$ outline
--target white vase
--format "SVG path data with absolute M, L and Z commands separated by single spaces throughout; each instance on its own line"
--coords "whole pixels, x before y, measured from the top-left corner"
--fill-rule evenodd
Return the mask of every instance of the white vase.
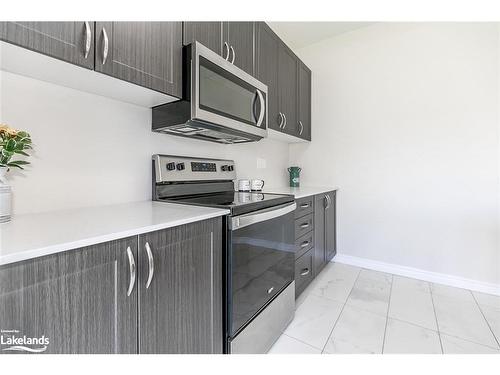
M 0 223 L 4 223 L 11 220 L 12 202 L 12 190 L 11 186 L 7 184 L 6 174 L 9 168 L 4 167 L 0 167 Z

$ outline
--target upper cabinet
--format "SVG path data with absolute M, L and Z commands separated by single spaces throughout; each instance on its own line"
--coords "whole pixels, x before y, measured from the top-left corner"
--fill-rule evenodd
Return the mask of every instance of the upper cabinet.
M 294 137 L 286 139 L 296 139 L 311 140 L 311 71 L 264 22 L 257 22 L 255 29 L 255 75 L 259 80 L 268 85 L 268 114 L 269 128 Z
M 298 115 L 298 136 L 306 140 L 311 140 L 311 70 L 299 60 L 298 67 Z
M 255 49 L 256 54 L 255 59 L 255 77 L 268 86 L 268 127 L 275 130 L 281 130 L 282 120 L 279 109 L 278 82 L 278 52 L 281 42 L 278 36 L 272 31 L 268 25 L 263 22 L 259 22 L 256 26 L 255 39 L 256 48 Z
M 196 41 L 209 48 L 251 75 L 255 74 L 254 73 L 254 22 L 184 22 L 183 40 L 184 46 Z
M 96 55 L 95 70 L 135 84 L 178 97 L 182 97 L 182 22 L 96 22 Z
M 286 133 L 292 135 L 298 135 L 297 102 L 298 104 L 298 61 L 295 55 L 286 45 L 281 44 L 278 53 L 278 64 L 279 68 L 278 75 L 279 109 L 282 118 L 281 125 L 281 130 Z
M 311 139 L 311 71 L 264 22 L 81 22 L 0 22 L 0 39 L 7 42 L 120 79 L 118 87 L 129 85 L 123 98 L 134 98 L 150 107 L 182 97 L 183 47 L 195 41 L 199 42 L 268 86 L 268 127 L 278 132 L 273 134 L 292 142 Z M 116 88 L 109 89 L 109 78 L 107 83 L 103 81 L 104 95 L 124 91 Z M 100 80 L 96 78 L 97 84 L 87 83 L 87 87 L 99 87 Z M 86 71 L 95 80 L 96 74 Z
M 94 69 L 94 22 L 0 22 L 0 39 L 43 54 L 90 69 Z
M 228 60 L 249 74 L 254 75 L 254 22 L 223 22 L 223 29 L 224 41 L 229 47 Z
M 183 22 L 183 44 L 188 45 L 196 41 L 197 41 L 218 54 L 225 57 L 230 50 L 226 49 L 222 52 L 223 43 L 222 38 L 223 30 L 222 32 L 223 22 Z

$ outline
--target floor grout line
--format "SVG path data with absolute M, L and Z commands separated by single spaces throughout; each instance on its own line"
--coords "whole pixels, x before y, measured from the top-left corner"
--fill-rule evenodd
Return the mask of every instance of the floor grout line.
M 437 333 L 439 340 L 442 354 L 445 354 L 443 344 L 444 336 L 454 337 L 459 340 L 494 350 L 499 351 L 500 347 L 500 339 L 495 334 L 490 323 L 486 317 L 480 304 L 471 290 L 466 289 L 471 295 L 490 331 L 498 347 L 494 347 L 452 334 L 442 332 L 437 316 L 435 299 L 439 294 L 433 293 L 432 283 L 426 281 L 431 299 L 436 326 L 436 329 L 425 327 L 410 321 L 402 319 L 390 317 L 390 308 L 392 300 L 392 294 L 394 291 L 394 280 L 397 275 L 385 273 L 391 277 L 391 283 L 387 311 L 385 315 L 385 323 L 382 346 L 382 353 L 384 353 L 387 336 L 388 322 L 389 318 L 417 327 Z M 322 348 L 316 346 L 287 334 L 283 333 L 283 335 L 314 349 L 319 350 L 322 354 L 327 352 L 325 350 L 328 343 L 332 338 L 333 333 L 341 318 L 346 306 L 350 306 L 348 302 L 357 283 L 360 278 L 361 272 L 366 268 L 358 267 L 357 274 L 346 298 L 342 301 L 339 299 L 334 299 L 313 293 L 313 288 L 309 288 L 302 301 L 303 303 L 310 295 L 320 298 L 335 302 L 342 306 L 338 315 L 334 322 L 327 338 Z M 368 310 L 354 306 L 353 308 L 372 313 L 373 315 L 383 316 L 383 314 L 378 314 Z
M 340 312 L 330 332 L 321 352 L 321 354 L 323 354 L 333 332 L 343 312 L 349 298 L 362 270 L 361 268 L 360 268 L 349 293 L 345 301 L 344 302 Z
M 476 298 L 472 292 L 472 291 L 469 290 L 476 304 L 480 311 L 482 316 L 486 323 L 498 346 L 499 349 L 500 347 L 500 343 L 492 329 L 490 324 L 483 311 L 480 304 L 478 303 Z
M 387 309 L 386 320 L 384 331 L 381 354 L 382 353 L 383 355 L 384 352 L 386 336 L 387 328 L 388 323 L 389 315 L 390 304 L 392 296 L 392 291 L 394 279 L 394 275 L 391 274 L 391 283 L 389 297 L 388 305 Z
M 283 333 L 281 334 L 290 338 L 308 346 L 317 350 L 321 351 L 322 349 L 319 348 L 306 342 L 302 340 L 285 333 Z
M 437 331 L 440 343 L 442 354 L 445 354 L 442 342 L 441 333 L 439 326 L 439 324 L 435 307 L 434 298 L 434 297 L 430 283 L 429 282 L 429 287 L 431 299 L 433 307 L 434 316 L 435 318 Z

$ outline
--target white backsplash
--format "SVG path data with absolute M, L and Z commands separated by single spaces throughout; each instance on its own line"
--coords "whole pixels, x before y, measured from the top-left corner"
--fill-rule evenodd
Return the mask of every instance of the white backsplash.
M 151 110 L 103 97 L 0 71 L 0 122 L 8 124 L 12 127 L 26 130 L 32 135 L 35 151 L 30 159 L 33 164 L 24 171 L 13 171 L 9 176 L 14 192 L 14 213 L 18 214 L 146 200 L 151 198 L 151 155 L 155 153 L 233 159 L 236 163 L 238 178 L 263 178 L 269 186 L 286 184 L 288 156 L 288 144 L 267 139 L 256 143 L 233 145 L 224 145 L 151 132 Z

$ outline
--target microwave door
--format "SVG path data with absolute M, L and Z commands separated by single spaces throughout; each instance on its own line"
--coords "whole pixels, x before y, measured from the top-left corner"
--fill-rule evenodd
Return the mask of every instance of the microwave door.
M 191 90 L 192 110 L 196 119 L 264 137 L 267 135 L 266 126 L 267 87 L 260 82 L 211 51 L 197 44 L 197 52 L 192 61 L 192 85 Z

